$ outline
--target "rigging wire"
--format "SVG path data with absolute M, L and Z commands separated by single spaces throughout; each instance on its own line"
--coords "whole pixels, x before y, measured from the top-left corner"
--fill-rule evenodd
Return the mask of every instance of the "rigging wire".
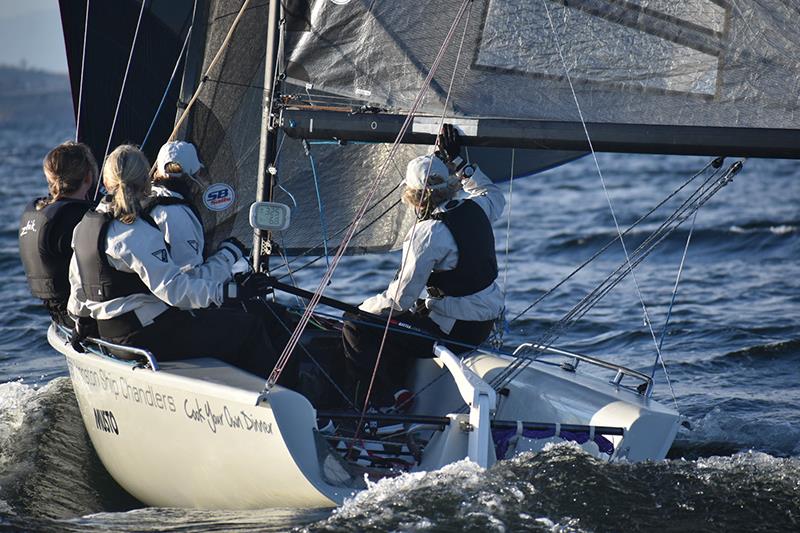
M 509 208 L 507 220 L 505 251 L 505 262 L 503 282 L 503 294 L 504 308 L 505 306 L 507 291 L 507 280 L 509 267 L 510 249 L 510 232 L 513 209 L 513 188 L 514 176 L 515 154 L 515 149 L 512 148 L 511 153 L 511 169 L 509 183 Z
M 621 245 L 627 261 L 630 265 L 630 259 L 612 203 L 587 127 L 580 104 L 575 91 L 566 61 L 564 57 L 547 2 L 547 0 L 541 0 L 546 10 L 549 23 L 564 70 L 581 122 L 600 180 Z M 672 396 L 673 401 L 677 410 L 677 402 L 660 349 L 639 284 L 631 266 L 631 275 L 642 309 L 645 323 L 651 335 L 659 359 L 661 359 L 662 365 Z
M 381 205 L 387 198 L 391 197 L 404 182 L 403 171 L 397 164 L 393 158 L 392 162 L 400 177 L 399 181 L 379 199 L 372 204 L 365 212 L 365 215 Z M 379 214 L 376 218 L 371 221 L 355 233 L 356 237 L 363 233 L 376 222 L 382 218 L 393 209 L 401 203 L 400 200 L 396 200 Z M 287 263 L 291 265 L 319 249 L 324 244 L 321 242 L 313 246 L 307 248 L 301 252 L 295 255 L 293 259 Z M 330 238 L 337 237 L 349 229 L 351 222 L 342 227 L 338 230 L 330 235 Z M 317 262 L 321 256 L 320 256 L 298 267 L 295 272 L 299 271 Z M 279 188 L 291 196 L 296 208 L 297 204 L 292 196 L 286 189 L 279 185 Z M 285 133 L 277 152 L 279 152 L 286 136 Z M 277 279 L 284 279 L 288 274 L 284 274 Z M 312 142 L 308 144 L 318 144 Z
M 608 242 L 590 257 L 577 267 L 569 274 L 552 287 L 546 291 L 532 303 L 516 315 L 508 324 L 512 324 L 519 319 L 539 303 L 574 276 L 608 249 L 619 239 L 618 235 Z M 721 157 L 709 162 L 705 166 L 686 181 L 650 210 L 639 218 L 624 231 L 622 235 L 626 235 L 676 195 L 710 167 L 712 166 L 716 169 L 707 181 L 713 178 L 716 174 L 722 163 Z
M 363 217 L 368 206 L 377 190 L 378 185 L 385 174 L 390 162 L 397 150 L 400 141 L 408 129 L 417 110 L 421 104 L 436 71 L 458 24 L 471 0 L 464 0 L 448 33 L 445 37 L 443 45 L 433 62 L 430 70 L 400 129 L 389 153 L 389 157 L 381 167 L 365 199 L 354 217 L 354 221 L 336 252 L 330 267 L 323 276 L 315 292 L 298 324 L 292 337 L 285 348 L 268 379 L 262 394 L 267 394 L 277 380 L 311 316 L 347 247 L 355 232 L 358 223 Z
M 719 178 L 711 184 L 709 179 L 701 185 L 675 212 L 636 249 L 632 255 L 637 258 L 629 265 L 626 260 L 595 289 L 585 297 L 562 318 L 541 335 L 535 344 L 537 348 L 522 353 L 505 369 L 489 383 L 497 390 L 515 378 L 536 356 L 528 356 L 530 352 L 540 353 L 547 348 L 570 326 L 579 320 L 624 278 L 633 268 L 639 264 L 665 239 L 721 189 L 729 183 L 742 167 L 741 161 L 737 161 Z
M 140 10 L 132 42 L 126 67 L 111 127 L 108 138 L 107 145 L 105 150 L 98 180 L 94 194 L 94 201 L 96 201 L 99 193 L 106 157 L 108 156 L 118 116 L 121 105 L 132 60 L 138 38 L 139 32 L 144 11 L 147 4 L 147 0 L 142 0 L 142 4 Z
M 663 346 L 664 339 L 666 335 L 671 317 L 672 311 L 675 301 L 679 284 L 687 255 L 688 250 L 696 223 L 697 211 L 695 211 L 682 255 L 671 297 L 665 321 L 659 340 L 659 349 Z M 658 359 L 655 359 L 651 372 L 651 378 L 653 378 L 658 364 Z
M 504 262 L 503 286 L 502 290 L 503 298 L 503 306 L 501 314 L 495 321 L 493 327 L 493 331 L 488 341 L 492 345 L 498 347 L 502 346 L 504 337 L 508 324 L 506 320 L 507 282 L 510 260 L 510 234 L 511 222 L 513 214 L 513 190 L 515 159 L 515 148 L 511 149 L 511 165 L 509 183 L 509 203 L 506 230 L 505 257 Z
M 320 219 L 325 259 L 327 268 L 330 268 L 328 245 L 328 234 L 327 227 L 321 195 L 318 177 L 314 160 L 309 144 L 304 138 L 302 141 L 303 148 L 309 160 L 312 173 L 316 196 Z
M 76 117 L 75 142 L 79 142 L 79 136 L 81 119 L 82 103 L 85 68 L 86 49 L 88 37 L 89 16 L 91 0 L 87 0 L 86 7 L 82 54 L 81 59 L 81 70 L 79 86 L 78 103 Z
M 356 431 L 357 438 L 363 418 L 366 413 L 384 348 L 388 334 L 389 328 L 395 309 L 394 305 L 397 301 L 397 296 L 400 284 L 398 283 L 395 287 L 394 293 L 392 296 L 392 304 L 389 309 L 384 329 L 370 381 L 365 398 L 361 416 Z M 468 27 L 471 10 L 471 4 L 464 26 L 464 30 L 459 48 L 457 53 L 453 71 L 440 118 L 439 117 L 438 131 L 442 131 L 443 126 L 446 113 L 459 64 Z M 413 242 L 414 236 L 419 226 L 420 218 L 418 213 L 407 241 Z M 430 164 L 426 170 L 426 174 L 422 190 L 426 189 L 431 167 Z M 399 272 L 403 272 L 408 256 L 404 253 Z M 450 46 L 447 40 L 443 45 L 442 50 Z M 451 32 L 452 33 L 460 19 L 455 22 Z
M 139 148 L 143 151 L 159 116 L 175 78 L 191 35 L 192 33 L 193 25 L 189 26 L 188 30 L 171 75 L 160 102 L 151 122 L 147 132 Z
M 302 350 L 328 381 L 332 384 L 336 391 L 345 401 L 354 412 L 358 410 L 347 395 L 325 369 L 323 365 L 314 357 L 302 342 L 298 344 Z M 264 306 L 268 309 L 275 319 L 288 334 L 292 332 L 291 328 L 283 321 L 275 310 L 264 301 Z

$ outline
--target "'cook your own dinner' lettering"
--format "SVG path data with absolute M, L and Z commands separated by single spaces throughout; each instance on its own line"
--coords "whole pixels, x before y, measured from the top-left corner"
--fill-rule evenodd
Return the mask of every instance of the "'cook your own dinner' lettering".
M 219 428 L 227 428 L 266 434 L 272 434 L 272 423 L 261 420 L 243 410 L 241 410 L 237 413 L 231 411 L 227 406 L 223 406 L 221 410 L 214 411 L 209 401 L 202 404 L 196 398 L 192 400 L 188 398 L 184 400 L 184 413 L 186 417 L 198 423 L 204 424 L 209 428 L 212 433 L 217 433 Z

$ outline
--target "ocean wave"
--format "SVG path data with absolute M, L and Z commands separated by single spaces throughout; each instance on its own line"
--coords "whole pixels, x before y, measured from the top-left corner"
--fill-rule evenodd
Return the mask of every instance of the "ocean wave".
M 757 345 L 726 353 L 721 358 L 736 360 L 749 359 L 754 358 L 772 360 L 788 358 L 795 358 L 800 356 L 800 338 Z
M 538 454 L 528 453 L 485 470 L 465 460 L 434 472 L 408 474 L 376 483 L 347 502 L 328 519 L 305 527 L 302 531 L 523 531 L 627 531 L 650 530 L 656 522 L 660 531 L 684 531 L 688 524 L 703 524 L 703 529 L 719 531 L 746 528 L 750 531 L 769 531 L 795 528 L 800 498 L 800 460 L 776 458 L 763 453 L 749 452 L 726 457 L 640 463 L 604 463 L 587 455 L 575 446 L 564 444 L 551 447 Z
M 71 386 L 69 378 L 57 378 L 39 388 L 17 381 L 0 384 L 0 498 L 15 515 L 39 518 L 64 518 L 105 510 L 115 510 L 134 507 L 137 503 L 116 485 L 99 462 L 86 433 Z
M 743 245 L 752 246 L 769 242 L 776 237 L 783 237 L 800 232 L 800 222 L 772 222 L 737 225 L 725 227 L 696 228 L 692 233 L 692 241 L 694 245 L 722 247 L 726 250 L 738 250 Z M 546 249 L 551 252 L 567 251 L 589 247 L 599 249 L 607 243 L 618 237 L 617 231 L 610 229 L 579 234 L 571 232 L 564 232 L 547 237 Z M 658 246 L 668 247 L 679 244 L 682 248 L 688 238 L 690 227 L 685 223 L 669 235 Z M 626 245 L 631 251 L 648 237 L 656 228 L 635 229 L 624 236 Z M 616 251 L 620 245 L 612 246 Z M 776 245 L 781 245 L 780 240 Z

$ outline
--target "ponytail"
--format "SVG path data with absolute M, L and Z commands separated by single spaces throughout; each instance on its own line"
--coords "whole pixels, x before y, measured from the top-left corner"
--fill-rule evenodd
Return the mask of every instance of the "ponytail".
M 111 205 L 111 212 L 116 219 L 126 224 L 130 224 L 134 222 L 141 212 L 141 201 L 150 194 L 150 187 L 149 164 L 144 154 L 134 145 L 121 145 L 109 154 L 104 165 L 103 178 L 105 184 L 112 196 Z

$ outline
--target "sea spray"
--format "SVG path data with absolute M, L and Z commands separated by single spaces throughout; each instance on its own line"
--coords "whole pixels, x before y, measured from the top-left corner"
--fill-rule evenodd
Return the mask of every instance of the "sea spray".
M 70 383 L 67 378 L 57 378 L 38 389 L 18 381 L 0 384 L 0 497 L 15 514 L 46 518 L 68 517 L 104 510 L 129 508 L 138 504 L 116 485 L 99 462 L 86 433 Z

